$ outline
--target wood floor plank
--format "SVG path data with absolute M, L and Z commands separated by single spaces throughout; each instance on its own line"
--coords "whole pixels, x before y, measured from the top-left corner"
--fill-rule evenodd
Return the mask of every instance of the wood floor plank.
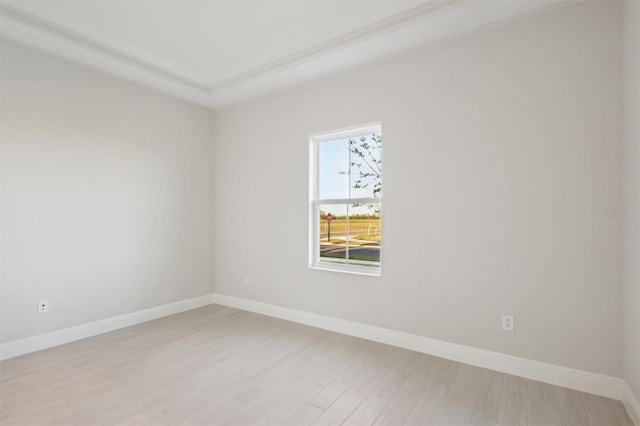
M 561 421 L 560 412 L 557 404 L 551 400 L 534 397 L 530 397 L 528 406 L 529 422 L 530 426 L 561 426 Z
M 560 412 L 561 422 L 563 426 L 579 426 L 590 425 L 591 423 L 588 416 L 587 411 L 579 392 L 574 390 L 558 387 L 558 401 Z
M 321 415 L 324 410 L 314 405 L 306 403 L 295 409 L 292 414 L 285 417 L 282 422 L 283 425 L 292 425 L 296 426 L 303 425 L 307 425 L 311 424 Z
M 447 399 L 462 366 L 461 364 L 436 357 L 429 372 L 427 382 L 420 397 L 404 423 L 407 425 L 415 425 L 434 424 L 440 409 L 444 404 Z
M 209 425 L 215 425 L 224 424 L 223 419 L 228 418 L 229 413 L 241 413 L 246 406 L 246 404 L 232 397 L 228 397 L 218 400 L 212 401 L 211 403 L 198 407 L 198 409 L 184 420 L 179 423 L 182 425 L 196 426 Z
M 592 425 L 597 426 L 621 426 L 621 423 L 614 407 L 616 401 L 596 395 L 585 393 L 581 393 L 580 396 L 584 402 L 587 412 L 587 414 Z
M 54 410 L 44 409 L 36 409 L 29 411 L 22 412 L 18 414 L 8 415 L 2 418 L 0 424 L 9 426 L 30 425 L 74 425 L 74 415 L 70 410 L 63 408 L 59 408 Z
M 486 371 L 482 369 L 469 365 L 463 365 L 460 370 L 458 375 L 456 378 L 452 392 L 462 395 L 470 396 L 475 398 L 479 393 L 481 384 Z
M 341 335 L 336 335 L 338 338 L 336 342 L 330 346 L 326 347 L 322 346 L 317 348 L 317 354 L 315 358 L 307 360 L 318 368 L 311 369 L 311 380 L 323 386 L 326 386 L 345 371 L 352 368 L 363 357 L 366 352 L 370 350 L 374 343 L 363 339 L 358 339 L 352 340 L 351 336 Z
M 375 344 L 349 368 L 344 370 L 336 377 L 331 381 L 316 395 L 308 402 L 324 410 L 328 408 L 359 379 L 361 378 L 372 365 L 376 365 L 391 355 L 391 347 L 385 345 Z
M 475 402 L 475 398 L 470 396 L 456 393 L 452 391 L 447 398 L 443 406 L 441 407 L 437 416 L 436 424 L 443 425 L 466 425 L 469 421 L 471 417 L 471 413 Z
M 473 417 L 481 419 L 494 424 L 498 422 L 502 400 L 502 396 L 506 374 L 488 370 L 484 370 L 484 372 L 475 400 L 474 406 L 471 415 Z
M 288 424 L 293 421 L 300 421 L 300 418 L 304 411 L 303 407 L 307 405 L 309 400 L 322 389 L 322 386 L 314 382 L 306 381 L 296 386 L 297 387 L 278 403 L 273 405 L 270 409 L 261 416 L 257 418 L 256 423 L 265 425 Z M 316 413 L 309 421 L 315 419 L 323 410 L 312 410 Z M 248 419 L 250 423 L 252 419 Z
M 416 368 L 405 381 L 402 386 L 376 419 L 374 424 L 383 425 L 402 425 L 410 414 L 421 395 L 428 378 L 430 369 L 435 359 L 434 357 L 422 355 Z
M 310 400 L 310 403 L 322 409 L 326 409 L 332 404 L 362 376 L 367 370 L 371 364 L 375 364 L 378 358 L 388 356 L 390 350 L 389 346 L 376 344 L 370 346 L 368 351 L 355 363 L 349 368 L 345 370 L 324 387 L 321 391 Z
M 499 417 L 498 424 L 502 426 L 526 426 L 529 424 L 528 419 L 529 388 L 530 380 L 514 376 L 507 375 L 505 378 Z
M 537 381 L 529 381 L 529 391 L 530 397 L 538 400 L 549 401 L 556 401 L 558 394 L 557 396 L 556 386 L 550 384 Z
M 619 421 L 622 426 L 635 426 L 631 418 L 624 405 L 621 401 L 612 401 L 617 417 Z
M 423 356 L 417 352 L 407 351 L 405 356 L 397 363 L 391 366 L 381 379 L 369 392 L 360 404 L 356 407 L 345 421 L 344 424 L 357 425 L 368 425 L 373 423 L 388 403 L 418 366 Z
M 468 423 L 466 424 L 469 426 L 495 426 L 498 424 L 490 422 L 489 422 L 483 419 L 477 417 L 471 416 Z
M 248 404 L 243 412 L 233 417 L 227 424 L 246 424 L 256 419 L 262 418 L 276 406 L 283 406 L 288 402 L 295 401 L 308 392 L 310 397 L 318 392 L 321 386 L 309 380 L 311 370 L 306 360 L 315 347 L 312 339 L 302 340 L 294 347 L 298 350 L 288 349 L 289 353 L 278 362 L 259 374 L 249 378 L 248 383 L 252 390 L 233 393 L 236 398 Z M 315 338 L 326 339 L 323 333 Z M 309 344 L 312 350 L 308 349 Z
M 364 399 L 370 391 L 384 376 L 387 370 L 397 363 L 406 355 L 406 351 L 391 347 L 385 347 L 386 354 L 383 358 L 377 359 L 375 363 L 370 363 L 358 380 L 351 386 L 316 419 L 313 424 L 318 425 L 330 425 L 341 424 Z

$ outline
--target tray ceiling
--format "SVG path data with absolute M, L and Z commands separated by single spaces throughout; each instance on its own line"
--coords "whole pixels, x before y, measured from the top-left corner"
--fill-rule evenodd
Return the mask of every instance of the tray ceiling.
M 0 35 L 5 37 L 209 107 L 215 108 L 312 80 L 336 72 L 419 48 L 430 43 L 516 19 L 570 3 L 571 0 L 235 0 L 16 0 L 0 2 Z

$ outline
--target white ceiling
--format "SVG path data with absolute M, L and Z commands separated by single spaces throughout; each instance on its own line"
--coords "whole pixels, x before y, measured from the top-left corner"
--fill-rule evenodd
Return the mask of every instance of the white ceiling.
M 207 106 L 214 108 L 311 80 L 325 75 L 418 48 L 436 41 L 509 21 L 572 2 L 567 0 L 8 0 L 0 2 L 0 35 Z

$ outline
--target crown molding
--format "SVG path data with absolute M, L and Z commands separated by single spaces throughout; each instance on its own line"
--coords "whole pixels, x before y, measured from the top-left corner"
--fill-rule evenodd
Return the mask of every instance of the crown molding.
M 434 0 L 390 16 L 384 19 L 321 43 L 244 71 L 225 79 L 211 82 L 202 77 L 194 78 L 195 74 L 164 63 L 149 55 L 120 48 L 111 43 L 95 39 L 0 1 L 0 36 L 17 42 L 182 98 L 213 109 L 310 81 L 328 75 L 418 49 L 430 44 L 499 25 L 573 3 L 579 0 L 532 0 L 487 2 L 476 0 Z
M 7 19 L 15 21 L 26 27 L 32 28 L 46 34 L 50 37 L 57 37 L 67 42 L 76 44 L 90 49 L 94 51 L 140 68 L 148 72 L 157 74 L 198 90 L 208 92 L 207 84 L 171 70 L 167 67 L 158 64 L 141 56 L 137 56 L 122 49 L 117 48 L 55 23 L 44 19 L 6 3 L 0 1 L 0 14 L 4 20 Z
M 277 59 L 226 79 L 211 84 L 208 88 L 212 92 L 216 90 L 257 78 L 266 74 L 271 73 L 312 60 L 321 56 L 352 45 L 356 43 L 393 30 L 416 21 L 458 3 L 462 4 L 463 0 L 437 0 L 428 3 L 424 3 L 393 15 L 369 25 L 357 29 L 350 32 L 330 39 L 324 42 Z

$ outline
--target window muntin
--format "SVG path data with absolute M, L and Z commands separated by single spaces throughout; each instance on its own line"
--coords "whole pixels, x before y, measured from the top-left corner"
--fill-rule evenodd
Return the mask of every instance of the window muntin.
M 380 276 L 381 262 L 382 141 L 381 125 L 376 124 L 310 136 L 311 152 L 311 173 L 310 266 L 316 268 Z

